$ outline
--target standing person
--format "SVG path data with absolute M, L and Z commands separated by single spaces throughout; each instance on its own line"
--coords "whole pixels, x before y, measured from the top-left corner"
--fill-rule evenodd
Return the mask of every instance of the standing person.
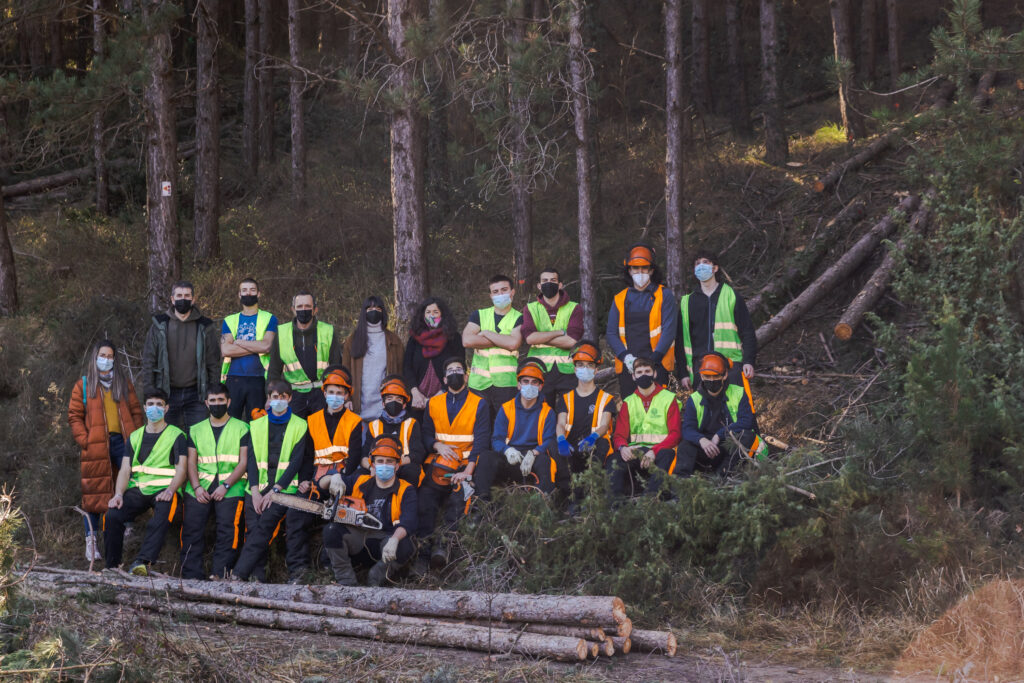
M 327 366 L 341 363 L 341 344 L 333 326 L 317 319 L 318 308 L 313 293 L 301 289 L 293 298 L 292 307 L 294 318 L 292 322 L 280 325 L 272 343 L 268 368 L 268 381 L 283 380 L 290 384 L 290 411 L 302 419 L 324 407 L 323 392 L 313 390 L 321 386 L 320 378 Z
M 741 376 L 747 380 L 753 378 L 757 349 L 756 332 L 744 300 L 729 284 L 718 280 L 719 268 L 717 255 L 707 250 L 697 251 L 694 262 L 694 273 L 700 284 L 693 292 L 682 297 L 680 304 L 680 316 L 679 343 L 676 347 L 677 367 L 683 388 L 691 389 L 698 374 L 697 366 L 702 358 L 712 352 L 720 353 L 731 361 L 729 382 L 736 385 L 742 383 Z
M 97 541 L 103 515 L 114 492 L 114 484 L 125 454 L 125 437 L 144 424 L 144 416 L 132 383 L 126 376 L 121 366 L 117 364 L 114 343 L 108 340 L 101 340 L 92 347 L 84 375 L 74 385 L 68 409 L 68 421 L 74 440 L 81 450 L 81 469 L 82 509 L 88 514 L 85 519 L 86 543 L 85 556 L 89 562 L 102 559 Z
M 583 335 L 583 310 L 576 302 L 571 301 L 561 282 L 559 272 L 554 268 L 548 267 L 540 273 L 537 300 L 529 303 L 524 311 L 521 333 L 529 348 L 527 357 L 537 358 L 544 362 L 549 369 L 544 381 L 544 399 L 553 408 L 558 397 L 574 388 L 577 382 L 570 356 L 572 350 Z
M 360 415 L 345 406 L 350 402 L 352 387 L 350 376 L 346 367 L 328 367 L 323 376 L 323 393 L 325 397 L 325 407 L 309 416 L 308 421 L 311 448 L 313 452 L 312 461 L 315 470 L 312 481 L 318 480 L 327 471 L 333 468 L 349 474 L 358 468 L 362 458 L 362 421 Z
M 154 314 L 144 345 L 141 376 L 145 394 L 158 389 L 168 395 L 167 422 L 184 431 L 191 425 L 206 418 L 206 408 L 203 401 L 208 385 L 220 379 L 220 357 L 217 327 L 212 320 L 204 316 L 195 304 L 194 287 L 189 281 L 178 281 L 171 288 L 171 308 L 165 313 Z
M 406 385 L 410 388 L 411 402 L 407 410 L 416 418 L 422 420 L 427 401 L 432 397 L 445 391 L 443 362 L 453 357 L 465 357 L 465 352 L 455 319 L 445 301 L 437 297 L 427 297 L 419 306 L 411 324 L 409 339 L 406 344 L 403 362 L 403 373 Z
M 674 346 L 678 309 L 674 294 L 662 284 L 662 275 L 654 260 L 654 249 L 645 244 L 634 244 L 624 262 L 624 278 L 629 285 L 615 296 L 609 314 L 605 338 L 616 357 L 615 366 L 619 381 L 620 396 L 627 397 L 636 390 L 632 377 L 633 363 L 636 358 L 646 358 L 655 364 L 657 382 L 665 386 L 675 363 Z
M 208 576 L 203 570 L 203 557 L 207 523 L 212 512 L 215 519 L 215 541 L 210 578 L 223 579 L 236 561 L 242 532 L 244 499 L 246 488 L 246 472 L 249 447 L 248 424 L 229 415 L 231 400 L 229 390 L 224 384 L 216 383 L 207 388 L 206 402 L 210 417 L 192 426 L 189 433 L 187 468 L 188 481 L 183 498 L 184 507 L 181 537 L 181 570 L 183 579 L 202 579 Z
M 248 422 L 252 409 L 264 407 L 266 375 L 273 343 L 277 333 L 278 321 L 273 314 L 259 308 L 259 286 L 254 279 L 246 278 L 239 284 L 239 298 L 242 310 L 226 317 L 222 323 L 220 349 L 223 360 L 220 382 L 225 383 L 233 398 L 230 402 L 229 414 L 233 417 Z
M 380 297 L 373 295 L 364 301 L 356 328 L 344 343 L 341 363 L 350 371 L 352 386 L 352 409 L 366 421 L 378 418 L 382 409 L 379 388 L 385 376 L 401 373 L 404 349 L 399 337 L 388 328 L 388 319 L 385 303 Z
M 469 388 L 484 397 L 491 409 L 492 416 L 499 412 L 502 405 L 517 395 L 516 371 L 519 347 L 522 341 L 521 332 L 522 314 L 511 307 L 515 292 L 510 278 L 503 275 L 494 275 L 488 285 L 492 307 L 477 310 L 472 313 L 462 335 L 462 341 L 465 348 L 474 350 L 469 379 Z
M 132 574 L 148 576 L 148 565 L 157 560 L 177 505 L 177 492 L 186 479 L 187 438 L 181 430 L 165 421 L 168 404 L 167 396 L 161 389 L 155 389 L 144 395 L 146 425 L 135 430 L 129 437 L 129 447 L 124 455 L 113 495 L 108 502 L 104 531 L 105 561 L 107 568 L 115 568 L 121 565 L 125 526 L 143 512 L 152 508 L 153 514 L 146 527 L 141 549 L 129 569 Z
M 655 495 L 660 488 L 665 474 L 675 474 L 677 466 L 677 447 L 680 441 L 680 422 L 679 407 L 674 393 L 658 384 L 656 380 L 656 368 L 653 362 L 644 358 L 637 358 L 633 365 L 633 383 L 638 388 L 623 401 L 615 426 L 612 440 L 613 452 L 610 456 L 611 488 L 614 496 L 624 496 L 639 488 L 638 478 L 646 471 L 645 495 Z
M 367 422 L 363 453 L 370 453 L 372 445 L 379 437 L 386 436 L 393 438 L 401 445 L 402 456 L 397 476 L 415 486 L 419 485 L 424 463 L 425 453 L 419 419 L 408 414 L 410 395 L 402 378 L 396 374 L 385 378 L 380 388 L 383 410 L 379 418 Z M 366 472 L 370 472 L 371 462 L 367 455 L 362 460 L 361 465 Z

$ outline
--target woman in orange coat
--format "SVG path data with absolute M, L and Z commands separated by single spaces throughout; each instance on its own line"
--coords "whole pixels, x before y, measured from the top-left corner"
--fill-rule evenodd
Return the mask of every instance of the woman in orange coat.
M 126 442 L 131 433 L 144 423 L 143 414 L 132 383 L 115 362 L 115 348 L 112 342 L 105 340 L 95 343 L 89 358 L 85 373 L 74 385 L 68 411 L 68 421 L 75 441 L 81 450 L 82 509 L 89 515 L 85 520 L 86 534 L 86 560 L 101 560 L 96 533 L 101 526 L 101 516 L 107 509 L 108 503 L 114 492 L 114 482 L 126 451 Z

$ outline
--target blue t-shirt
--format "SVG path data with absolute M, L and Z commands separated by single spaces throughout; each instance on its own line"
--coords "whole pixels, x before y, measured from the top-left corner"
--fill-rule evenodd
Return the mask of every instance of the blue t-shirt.
M 232 359 L 228 373 L 229 376 L 254 377 L 263 377 L 264 369 L 257 354 L 250 354 Z M 242 341 L 256 341 L 256 330 L 257 316 L 239 315 L 238 329 L 234 339 Z M 278 324 L 275 316 L 272 315 L 266 331 L 276 333 Z M 222 324 L 222 334 L 232 334 L 225 320 Z

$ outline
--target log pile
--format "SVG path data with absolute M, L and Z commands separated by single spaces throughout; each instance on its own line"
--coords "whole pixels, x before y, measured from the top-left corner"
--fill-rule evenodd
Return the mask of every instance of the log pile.
M 389 588 L 353 588 L 330 585 L 303 586 L 191 580 L 156 577 L 141 578 L 119 571 L 91 572 L 39 567 L 25 575 L 25 582 L 42 589 L 72 595 L 102 587 L 112 590 L 114 603 L 169 614 L 187 614 L 193 618 L 278 629 L 437 647 L 449 647 L 499 654 L 515 654 L 564 661 L 581 661 L 635 651 L 674 655 L 678 646 L 671 632 L 634 630 L 620 598 L 608 596 L 564 596 Z

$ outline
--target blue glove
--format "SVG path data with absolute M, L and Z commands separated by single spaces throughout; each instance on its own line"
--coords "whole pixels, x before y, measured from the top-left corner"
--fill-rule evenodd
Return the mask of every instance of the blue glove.
M 588 451 L 592 450 L 595 446 L 598 436 L 596 433 L 593 432 L 580 442 L 579 446 L 580 450 L 584 451 Z
M 563 436 L 557 436 L 557 446 L 559 455 L 564 457 L 568 457 L 572 452 L 572 448 L 570 444 L 567 439 Z

